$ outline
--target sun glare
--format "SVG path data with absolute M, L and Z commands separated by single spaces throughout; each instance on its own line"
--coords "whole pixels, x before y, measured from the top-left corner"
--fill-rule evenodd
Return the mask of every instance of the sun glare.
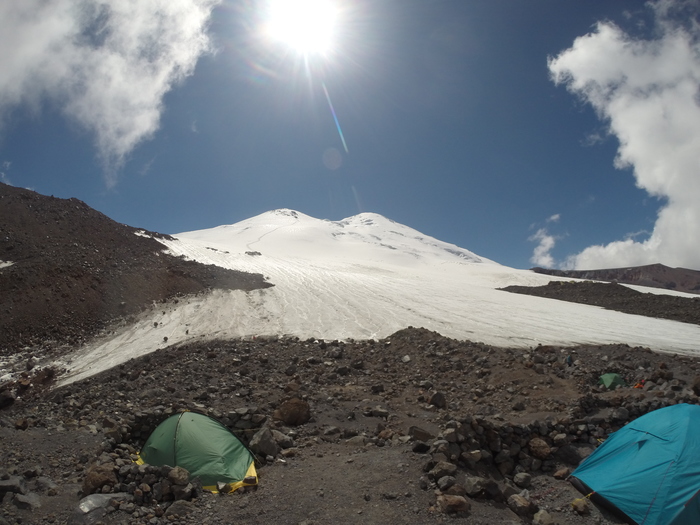
M 298 52 L 306 55 L 315 53 L 320 54 L 328 53 L 332 48 L 335 24 L 337 16 L 337 9 L 331 0 L 270 0 L 268 4 L 268 18 L 267 31 L 269 36 L 273 39 L 289 46 Z

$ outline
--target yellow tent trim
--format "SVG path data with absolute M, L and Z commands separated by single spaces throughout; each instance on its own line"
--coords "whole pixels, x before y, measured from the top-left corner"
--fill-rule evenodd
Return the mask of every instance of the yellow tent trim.
M 245 479 L 234 483 L 230 483 L 220 492 L 226 493 L 230 493 L 235 491 L 240 488 L 250 486 L 254 486 L 258 484 L 258 479 L 257 472 L 255 468 L 254 462 L 252 462 L 249 467 L 246 473 Z M 209 491 L 213 493 L 219 493 L 218 486 L 203 486 L 202 488 Z M 246 480 L 250 480 L 253 479 L 255 480 L 251 482 L 246 482 Z
M 254 462 L 252 462 L 248 469 L 244 480 L 227 484 L 225 489 L 221 492 L 228 493 L 233 492 L 240 488 L 248 486 L 254 486 L 258 484 L 258 477 Z M 203 486 L 202 488 L 213 493 L 219 493 L 218 487 L 214 485 L 210 485 L 208 486 Z M 145 463 L 139 454 L 134 463 L 138 465 L 143 465 Z M 255 482 L 246 482 L 245 479 L 248 479 L 254 478 Z

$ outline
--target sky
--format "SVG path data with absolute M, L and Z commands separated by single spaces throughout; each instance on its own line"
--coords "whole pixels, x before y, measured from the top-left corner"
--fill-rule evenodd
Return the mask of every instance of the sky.
M 338 220 L 364 212 L 373 212 L 511 267 L 606 268 L 656 263 L 700 269 L 700 105 L 700 0 L 567 0 L 285 0 L 289 11 L 274 19 L 274 0 L 27 0 L 0 3 L 0 181 L 47 195 L 77 198 L 119 222 L 165 234 L 230 225 L 272 209 L 289 208 L 320 219 Z M 319 12 L 335 16 L 314 25 Z

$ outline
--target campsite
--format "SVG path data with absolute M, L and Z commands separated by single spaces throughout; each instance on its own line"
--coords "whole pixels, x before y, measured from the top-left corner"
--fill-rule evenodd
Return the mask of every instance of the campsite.
M 118 477 L 92 489 L 97 493 L 136 492 L 105 506 L 99 521 L 106 524 L 167 523 L 327 523 L 500 523 L 619 524 L 625 521 L 587 499 L 566 478 L 583 458 L 629 421 L 662 406 L 700 402 L 694 387 L 699 363 L 688 357 L 658 354 L 625 345 L 569 348 L 540 347 L 528 352 L 453 340 L 423 329 L 407 329 L 381 341 L 351 342 L 267 338 L 186 345 L 144 356 L 84 381 L 53 390 L 39 371 L 28 371 L 13 403 L 0 411 L 2 486 L 17 478 L 39 506 L 2 505 L 3 523 L 88 523 L 75 515 L 87 480 L 106 468 Z M 275 436 L 256 449 L 259 484 L 230 493 L 212 493 L 188 481 L 188 499 L 155 501 L 154 487 L 163 490 L 162 467 L 147 469 L 132 462 L 158 423 L 185 411 L 205 413 L 223 422 L 247 443 L 263 427 Z M 279 410 L 291 398 L 308 402 L 309 420 L 300 425 Z M 622 387 L 612 390 L 598 384 L 601 374 L 619 373 L 630 386 L 645 378 L 644 388 Z
M 0 524 L 83 524 L 253 523 L 314 524 L 338 523 L 619 524 L 624 522 L 575 489 L 567 478 L 582 460 L 628 423 L 664 407 L 700 403 L 698 359 L 620 343 L 576 346 L 549 344 L 511 347 L 446 336 L 429 329 L 405 327 L 377 338 L 268 336 L 222 337 L 193 335 L 197 327 L 182 326 L 180 343 L 160 323 L 169 307 L 209 297 L 213 288 L 248 291 L 283 288 L 279 279 L 272 288 L 261 276 L 198 263 L 161 252 L 164 237 L 118 224 L 77 200 L 57 199 L 2 185 L 5 195 L 3 225 L 6 229 L 3 260 L 27 261 L 0 269 L 0 304 L 7 315 L 0 317 L 3 368 L 6 372 L 0 388 Z M 158 316 L 149 326 L 159 349 L 107 366 L 92 361 L 101 372 L 78 377 L 60 366 L 69 353 L 131 324 L 142 311 Z M 182 458 L 183 450 L 164 446 L 182 436 L 177 432 L 151 444 L 168 458 L 147 465 L 149 439 L 162 426 L 202 416 L 218 437 L 196 435 L 187 438 L 196 466 L 167 465 Z M 550 313 L 571 298 L 614 310 L 622 285 L 571 282 L 547 287 L 558 294 Z M 664 334 L 690 333 L 700 310 L 699 299 L 676 297 Z M 648 294 L 636 293 L 624 299 L 628 326 L 652 327 L 657 324 Z M 240 456 L 220 453 L 233 442 L 233 449 L 252 451 L 256 459 L 229 479 L 228 469 L 191 476 L 200 465 L 237 463 Z M 623 319 L 602 307 L 594 319 Z M 259 265 L 266 255 L 243 255 L 241 261 Z M 491 291 L 503 302 L 517 296 L 501 289 Z M 599 384 L 614 373 L 623 383 Z M 218 258 L 226 252 L 202 249 Z M 129 342 L 134 348 L 145 344 L 142 339 Z M 221 439 L 228 445 L 206 448 Z
M 700 54 L 700 0 L 465 1 L 387 0 L 0 0 L 0 435 L 0 525 L 345 525 L 700 525 Z

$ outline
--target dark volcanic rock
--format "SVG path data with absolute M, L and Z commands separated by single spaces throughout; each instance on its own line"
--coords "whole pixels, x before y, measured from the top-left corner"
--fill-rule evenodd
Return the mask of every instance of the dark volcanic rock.
M 297 398 L 293 398 L 282 403 L 274 413 L 274 418 L 284 422 L 285 424 L 293 426 L 302 425 L 310 420 L 311 416 L 309 403 Z
M 559 270 L 539 268 L 533 268 L 532 271 L 544 274 L 581 279 L 613 282 L 668 289 L 691 293 L 700 293 L 700 271 L 682 268 L 673 268 L 660 264 L 622 268 L 590 270 Z
M 115 319 L 135 314 L 148 305 L 181 295 L 198 293 L 211 288 L 238 289 L 249 290 L 271 286 L 261 275 L 249 274 L 184 260 L 164 253 L 165 246 L 157 241 L 168 236 L 136 229 L 113 221 L 75 198 L 65 199 L 43 196 L 34 192 L 0 183 L 0 261 L 15 263 L 0 270 L 0 352 L 12 353 L 19 348 L 50 342 L 54 349 L 64 343 L 72 344 L 79 343 L 95 335 Z
M 640 292 L 616 283 L 576 282 L 552 281 L 546 285 L 537 287 L 519 286 L 509 286 L 501 290 L 505 291 L 597 306 L 626 313 L 673 320 L 700 325 L 700 297 L 692 298 L 653 294 Z

